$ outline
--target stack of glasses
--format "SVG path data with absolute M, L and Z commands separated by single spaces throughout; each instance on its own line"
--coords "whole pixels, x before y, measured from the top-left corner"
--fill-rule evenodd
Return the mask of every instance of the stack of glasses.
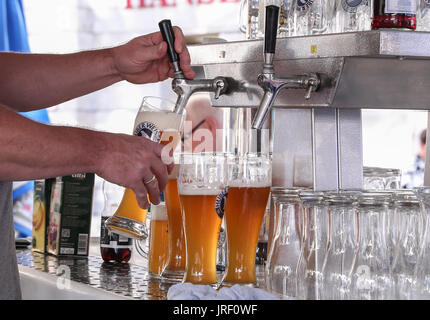
M 399 189 L 401 185 L 401 173 L 400 169 L 385 168 L 375 167 L 363 167 L 363 185 L 364 189 L 382 190 L 389 189 Z
M 391 300 L 430 299 L 430 188 L 424 187 L 412 190 L 354 190 L 318 192 L 304 189 L 288 189 L 272 191 L 273 207 L 276 215 L 274 232 L 269 252 L 266 268 L 266 284 L 268 290 L 288 298 L 315 300 Z
M 265 7 L 269 5 L 274 5 L 280 8 L 278 31 L 278 37 L 306 36 L 311 35 L 362 31 L 383 28 L 392 28 L 422 31 L 430 31 L 430 5 L 428 0 L 409 0 L 400 2 L 392 0 L 291 0 L 242 0 L 240 14 L 240 30 L 246 34 L 246 39 L 258 39 L 264 37 Z M 409 25 L 402 25 L 401 19 L 410 21 Z M 375 16 L 379 19 L 377 24 L 372 25 Z

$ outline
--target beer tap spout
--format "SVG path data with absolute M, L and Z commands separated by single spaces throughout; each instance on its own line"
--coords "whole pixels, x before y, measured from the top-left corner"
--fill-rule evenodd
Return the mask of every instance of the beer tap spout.
M 272 5 L 266 7 L 266 16 L 263 71 L 257 78 L 258 85 L 263 89 L 264 94 L 257 111 L 253 119 L 252 127 L 255 129 L 261 129 L 271 109 L 275 102 L 277 96 L 282 89 L 306 89 L 305 99 L 310 99 L 311 93 L 319 89 L 321 82 L 321 78 L 320 74 L 314 73 L 299 75 L 290 75 L 279 77 L 276 76 L 273 62 L 275 54 L 276 40 L 276 36 L 278 23 L 279 7 Z
M 172 26 L 170 20 L 163 20 L 159 22 L 159 27 L 163 37 L 163 40 L 167 42 L 169 59 L 174 69 L 174 78 L 172 82 L 172 89 L 178 95 L 175 108 L 175 113 L 182 114 L 191 95 L 197 92 L 205 92 L 214 93 L 216 100 L 223 94 L 227 93 L 228 87 L 228 80 L 224 77 L 217 77 L 213 79 L 198 79 L 192 80 L 186 79 L 179 65 L 179 56 L 174 49 L 174 35 Z

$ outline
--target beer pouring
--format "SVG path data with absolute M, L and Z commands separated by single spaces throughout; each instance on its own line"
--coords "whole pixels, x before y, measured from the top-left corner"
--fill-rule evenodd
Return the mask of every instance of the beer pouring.
M 255 129 L 261 129 L 272 107 L 279 92 L 283 89 L 306 89 L 305 99 L 309 100 L 312 92 L 316 91 L 319 89 L 321 82 L 321 76 L 316 73 L 312 73 L 300 75 L 292 75 L 281 77 L 276 77 L 273 63 L 275 52 L 279 10 L 278 6 L 271 5 L 266 7 L 266 17 L 264 45 L 264 59 L 263 70 L 257 79 L 258 84 L 264 91 L 264 95 L 253 120 L 252 127 Z
M 197 92 L 213 92 L 215 95 L 215 99 L 218 99 L 220 95 L 225 94 L 228 89 L 227 79 L 224 77 L 216 77 L 213 79 L 200 79 L 190 80 L 185 78 L 183 72 L 180 68 L 179 57 L 174 48 L 174 43 L 175 39 L 173 29 L 170 20 L 165 19 L 159 22 L 159 27 L 163 37 L 163 40 L 167 42 L 169 59 L 174 69 L 174 78 L 172 81 L 172 89 L 178 96 L 176 103 L 175 109 L 174 111 L 180 115 L 183 111 L 191 95 Z

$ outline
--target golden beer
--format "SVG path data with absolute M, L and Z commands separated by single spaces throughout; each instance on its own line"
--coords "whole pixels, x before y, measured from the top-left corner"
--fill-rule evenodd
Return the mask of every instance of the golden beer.
M 217 214 L 215 210 L 215 203 L 218 193 L 212 194 L 180 194 L 180 198 L 182 213 L 184 216 L 184 226 L 186 237 L 186 244 L 187 256 L 185 277 L 183 282 L 190 282 L 196 284 L 213 284 L 217 283 L 216 266 L 216 256 L 218 239 L 221 223 L 221 219 Z
M 167 211 L 169 230 L 169 253 L 165 269 L 163 270 L 162 277 L 165 278 L 174 279 L 178 281 L 182 280 L 185 269 L 186 257 L 185 238 L 182 215 L 181 210 L 177 184 L 177 178 L 179 166 L 175 165 L 173 172 L 169 176 L 169 180 L 165 190 L 165 199 Z
M 228 192 L 225 204 L 224 215 L 227 237 L 227 256 L 226 271 L 222 281 L 222 285 L 232 285 L 237 283 L 244 284 L 256 285 L 256 281 L 255 262 L 258 239 L 262 223 L 265 213 L 271 185 L 271 162 L 270 155 L 259 153 L 249 153 L 242 155 L 231 155 L 228 159 Z
M 166 208 L 164 203 L 159 205 L 151 205 L 151 212 L 150 237 L 148 259 L 148 270 L 151 274 L 156 276 L 160 275 L 164 267 L 167 260 L 168 252 L 168 225 Z
M 166 146 L 162 153 L 162 160 L 170 160 L 170 156 L 180 140 L 180 131 L 183 120 L 183 115 L 172 112 L 174 107 L 174 104 L 166 100 L 154 97 L 145 97 L 141 107 L 135 119 L 133 134 L 137 136 L 141 136 Z M 112 232 L 128 237 L 138 239 L 142 239 L 147 237 L 147 233 L 145 223 L 147 211 L 139 207 L 134 192 L 130 189 L 126 188 L 123 198 L 120 205 L 114 215 L 106 221 L 107 228 Z
M 121 217 L 126 219 L 130 219 L 134 221 L 141 222 L 145 222 L 147 215 L 147 209 L 143 209 L 139 206 L 134 193 L 131 189 L 126 188 L 122 199 L 119 206 L 111 220 L 115 221 L 115 217 Z M 128 237 L 140 238 L 139 232 L 131 230 L 116 224 L 113 224 L 108 227 L 112 232 Z
M 262 187 L 233 187 L 229 186 L 228 195 L 225 207 L 224 216 L 226 220 L 227 242 L 228 246 L 227 255 L 227 269 L 223 281 L 227 283 L 256 283 L 255 263 L 257 242 L 270 191 L 270 186 Z

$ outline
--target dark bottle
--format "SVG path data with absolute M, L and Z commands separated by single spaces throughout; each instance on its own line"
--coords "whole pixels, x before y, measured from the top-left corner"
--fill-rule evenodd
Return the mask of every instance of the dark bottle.
M 104 222 L 115 213 L 120 203 L 124 193 L 124 188 L 104 180 L 102 186 L 105 203 L 104 201 L 104 207 L 101 214 L 100 243 L 100 249 L 101 255 L 104 261 L 128 262 L 131 257 L 132 248 L 133 244 L 132 239 L 124 237 L 109 231 Z
M 373 0 L 373 9 L 372 28 L 373 30 L 385 28 L 412 30 L 416 30 L 416 13 L 417 7 L 416 0 Z
M 131 258 L 132 246 L 132 239 L 123 237 L 109 231 L 105 225 L 105 221 L 110 217 L 108 216 L 102 216 L 101 221 L 100 249 L 101 255 L 103 260 L 107 261 L 128 262 Z

